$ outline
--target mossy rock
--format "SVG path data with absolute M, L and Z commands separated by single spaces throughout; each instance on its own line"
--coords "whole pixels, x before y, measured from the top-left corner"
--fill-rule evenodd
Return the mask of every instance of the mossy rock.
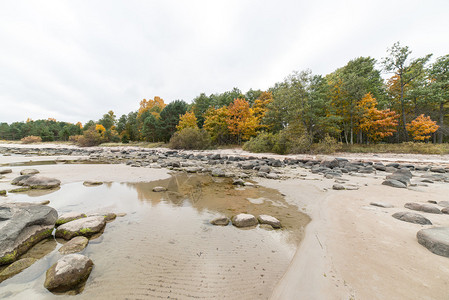
M 33 258 L 23 258 L 16 261 L 11 264 L 0 273 L 0 282 L 1 282 L 19 273 L 25 269 L 29 267 L 37 261 L 37 259 Z

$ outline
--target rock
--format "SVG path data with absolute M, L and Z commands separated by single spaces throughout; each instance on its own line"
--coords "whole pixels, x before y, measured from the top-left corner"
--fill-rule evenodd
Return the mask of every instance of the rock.
M 277 174 L 273 173 L 269 173 L 264 176 L 268 179 L 278 179 L 281 177 Z
M 262 166 L 259 168 L 259 172 L 269 173 L 271 172 L 271 168 L 268 166 Z
M 250 182 L 244 182 L 244 186 L 254 187 L 256 185 Z
M 385 185 L 397 188 L 406 188 L 407 186 L 403 183 L 397 180 L 391 179 L 389 179 L 382 182 L 382 185 Z
M 97 233 L 102 231 L 106 224 L 104 217 L 100 216 L 91 216 L 93 217 L 88 217 L 75 220 L 64 224 L 58 227 L 54 236 L 63 238 L 69 240 L 76 236 L 84 236 L 89 237 Z
M 232 222 L 234 226 L 239 227 L 247 227 L 254 226 L 258 224 L 258 221 L 255 216 L 250 214 L 246 214 L 242 213 L 237 215 L 232 218 Z
M 214 225 L 219 225 L 224 226 L 228 225 L 230 221 L 228 217 L 224 216 L 219 216 L 210 221 L 211 224 Z
M 6 196 L 7 192 L 6 190 L 0 190 L 0 196 Z
M 108 213 L 103 215 L 104 219 L 106 222 L 110 222 L 116 219 L 117 215 L 114 213 Z
M 405 168 L 401 169 L 399 169 L 395 171 L 390 175 L 386 176 L 386 179 L 389 180 L 396 180 L 401 182 L 406 185 L 406 186 L 410 184 L 410 180 L 412 177 L 411 171 L 409 169 Z
M 89 241 L 86 237 L 82 236 L 76 236 L 69 241 L 58 250 L 62 255 L 75 253 L 82 251 L 87 245 Z
M 46 205 L 50 204 L 50 201 L 49 200 L 45 200 L 38 203 L 38 204 L 42 205 Z
M 441 211 L 436 207 L 429 204 L 410 203 L 407 203 L 403 206 L 406 208 L 413 210 L 426 212 L 428 213 L 441 214 Z
M 417 236 L 418 242 L 432 252 L 438 255 L 449 257 L 449 227 L 433 227 L 435 228 L 423 229 L 417 232 Z
M 86 214 L 77 212 L 68 212 L 70 213 L 65 213 L 60 216 L 56 222 L 56 226 L 59 226 L 71 221 L 76 220 L 81 218 L 85 218 L 87 217 Z
M 398 212 L 392 215 L 392 216 L 397 219 L 403 221 L 417 224 L 426 225 L 432 225 L 431 221 L 419 214 L 410 212 Z
M 89 187 L 94 186 L 98 186 L 103 184 L 103 182 L 99 181 L 85 181 L 84 180 L 83 185 Z
M 345 190 L 345 187 L 343 185 L 339 184 L 334 184 L 332 187 L 333 190 Z
M 19 273 L 33 264 L 38 260 L 34 258 L 23 258 L 16 261 L 11 264 L 1 272 L 0 273 L 0 282 L 1 282 Z
M 442 209 L 441 212 L 444 214 L 449 214 L 449 207 L 446 207 Z
M 54 188 L 59 187 L 61 182 L 57 179 L 33 175 L 35 176 L 31 176 L 23 181 L 23 185 L 31 187 L 33 189 L 50 189 Z
M 116 217 L 123 217 L 127 215 L 126 213 L 118 213 L 117 212 Z
M 390 204 L 381 202 L 371 202 L 370 205 L 384 208 L 393 208 L 394 206 Z
M 260 224 L 266 224 L 270 225 L 274 228 L 281 228 L 281 224 L 279 220 L 277 218 L 267 215 L 259 215 L 258 218 L 257 218 Z
M 25 180 L 26 180 L 30 177 L 32 176 L 30 175 L 21 175 L 23 176 L 19 176 L 13 179 L 11 182 L 12 185 L 17 185 L 22 186 Z
M 8 264 L 14 261 L 29 249 L 40 241 L 50 236 L 54 227 L 55 222 L 58 217 L 56 210 L 47 206 L 38 205 L 31 203 L 7 203 L 0 205 L 0 223 L 1 227 L 0 242 L 0 265 Z
M 449 207 L 449 201 L 439 201 L 438 204 L 440 206 L 445 207 Z
M 25 169 L 21 171 L 20 174 L 21 175 L 34 175 L 39 173 L 40 172 L 36 169 Z
M 86 281 L 92 271 L 93 263 L 88 257 L 78 254 L 71 254 L 64 256 L 46 271 L 46 277 L 44 287 L 53 292 L 65 292 L 75 288 Z
M 244 185 L 244 181 L 240 178 L 233 180 L 233 185 L 238 185 L 242 186 Z
M 442 167 L 431 167 L 430 170 L 431 172 L 440 173 L 446 173 L 446 170 Z
M 222 169 L 218 168 L 214 168 L 212 171 L 212 176 L 217 177 L 225 177 L 225 173 Z
M 168 190 L 164 187 L 156 186 L 158 187 L 155 187 L 151 190 L 154 192 L 164 192 Z
M 386 166 L 380 163 L 377 163 L 373 165 L 374 168 L 379 171 L 386 171 Z
M 1 170 L 0 171 L 0 175 L 9 174 L 7 173 L 12 173 L 12 169 L 3 169 Z
M 12 189 L 7 192 L 9 193 L 18 193 L 30 191 L 32 189 L 29 187 L 22 187 L 20 188 Z

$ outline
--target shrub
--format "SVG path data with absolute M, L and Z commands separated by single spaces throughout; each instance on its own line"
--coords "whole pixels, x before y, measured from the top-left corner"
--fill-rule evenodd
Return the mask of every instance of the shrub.
M 36 143 L 40 143 L 42 142 L 42 138 L 39 136 L 28 136 L 23 138 L 22 137 L 21 142 L 24 144 Z
M 273 148 L 276 143 L 277 135 L 270 133 L 263 132 L 256 136 L 257 137 L 252 137 L 249 141 L 244 144 L 243 147 L 244 150 L 256 153 L 260 153 L 273 152 Z
M 124 144 L 128 144 L 129 142 L 129 138 L 128 134 L 125 133 L 125 135 L 124 133 L 121 139 L 121 142 Z
M 336 139 L 332 137 L 328 134 L 326 134 L 324 138 L 318 143 L 312 145 L 312 152 L 317 153 L 327 154 L 331 154 L 335 152 L 340 149 L 341 149 L 341 143 L 338 143 Z
M 203 129 L 193 128 L 186 128 L 182 130 L 175 133 L 170 140 L 169 147 L 175 149 L 197 149 L 199 150 L 206 149 L 210 146 L 211 140 L 209 133 Z
M 83 136 L 81 135 L 72 135 L 74 136 L 69 136 L 68 141 L 73 143 L 78 144 L 79 139 Z
M 96 146 L 105 141 L 104 137 L 97 131 L 93 128 L 87 129 L 89 130 L 84 131 L 83 135 L 78 138 L 78 145 L 82 147 L 87 147 Z

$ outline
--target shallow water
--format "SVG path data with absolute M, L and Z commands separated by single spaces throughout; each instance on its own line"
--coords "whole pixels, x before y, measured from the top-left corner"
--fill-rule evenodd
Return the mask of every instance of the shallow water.
M 60 214 L 71 211 L 90 213 L 101 212 L 124 212 L 128 214 L 108 224 L 102 236 L 90 241 L 88 246 L 82 253 L 92 259 L 95 265 L 82 293 L 74 297 L 85 299 L 127 298 L 131 299 L 156 298 L 182 299 L 189 298 L 211 299 L 215 298 L 266 299 L 289 265 L 309 218 L 298 211 L 298 207 L 287 204 L 277 191 L 261 187 L 234 187 L 229 179 L 215 178 L 205 175 L 195 175 L 177 174 L 168 179 L 147 183 L 108 183 L 94 187 L 86 187 L 79 183 L 65 184 L 59 190 L 46 195 L 31 196 L 24 194 L 12 195 L 9 200 L 36 202 L 47 200 Z M 0 284 L 0 298 L 17 299 L 49 299 L 58 298 L 43 287 L 46 270 L 61 257 L 57 249 L 62 245 L 53 239 L 41 243 L 28 252 L 25 256 L 42 258 L 28 269 Z M 251 229 L 239 229 L 231 225 L 223 227 L 210 225 L 208 221 L 221 214 L 231 216 L 241 212 L 272 215 L 279 218 L 285 228 L 281 230 L 269 230 L 259 226 Z M 154 186 L 168 187 L 168 192 L 160 193 L 151 192 Z

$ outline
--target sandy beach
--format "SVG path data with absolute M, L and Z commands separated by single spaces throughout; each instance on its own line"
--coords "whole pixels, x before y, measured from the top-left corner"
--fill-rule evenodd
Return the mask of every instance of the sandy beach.
M 272 213 L 286 214 L 289 210 L 306 214 L 312 220 L 305 227 L 305 235 L 301 235 L 302 241 L 293 248 L 275 244 L 286 237 L 267 235 L 267 231 L 259 229 L 253 234 L 246 230 L 233 231 L 223 235 L 214 228 L 211 233 L 167 228 L 167 234 L 150 240 L 131 260 L 135 263 L 151 249 L 150 244 L 161 240 L 172 241 L 174 235 L 182 245 L 189 245 L 186 236 L 196 236 L 195 244 L 206 238 L 232 251 L 236 248 L 249 246 L 260 249 L 255 252 L 244 250 L 236 252 L 234 258 L 210 257 L 216 266 L 201 266 L 202 257 L 185 256 L 185 253 L 195 254 L 197 250 L 194 246 L 188 246 L 182 251 L 173 251 L 171 247 L 158 249 L 172 258 L 180 257 L 184 281 L 171 283 L 172 288 L 185 291 L 172 298 L 225 298 L 241 296 L 240 299 L 256 299 L 254 292 L 234 293 L 229 291 L 241 289 L 247 291 L 241 281 L 249 280 L 249 285 L 258 286 L 263 290 L 263 298 L 276 299 L 448 299 L 449 281 L 449 259 L 432 253 L 417 242 L 416 234 L 419 229 L 437 226 L 449 227 L 449 215 L 418 212 L 432 221 L 433 225 L 421 225 L 400 221 L 392 217 L 393 212 L 408 211 L 403 205 L 408 202 L 448 201 L 449 183 L 438 182 L 401 189 L 381 185 L 386 173 L 381 171 L 374 174 L 343 174 L 342 179 L 355 186 L 357 190 L 332 190 L 335 178 L 329 179 L 302 168 L 290 168 L 284 172 L 289 178 L 277 179 L 254 178 L 255 182 L 267 190 L 274 203 L 285 206 L 288 210 L 276 210 L 265 202 L 244 208 L 260 213 L 264 208 Z M 116 183 L 134 183 L 168 180 L 174 172 L 164 168 L 137 168 L 122 164 L 58 164 L 33 166 L 44 176 L 61 179 L 61 192 L 66 187 L 75 187 L 86 180 Z M 135 270 L 123 268 L 101 267 L 102 257 L 94 254 L 99 266 L 97 271 L 107 273 L 106 278 L 95 275 L 90 288 L 88 281 L 85 292 L 77 296 L 83 298 L 123 298 L 124 294 L 110 293 L 100 283 L 115 282 L 120 270 L 151 277 L 151 269 L 169 262 L 163 258 L 142 263 L 142 268 Z M 390 162 L 406 162 L 420 164 L 438 163 L 445 165 L 449 160 L 449 156 L 415 155 L 372 155 L 338 154 L 336 156 L 351 159 Z M 0 156 L 0 164 L 43 160 L 74 160 L 74 156 L 41 156 Z M 110 247 L 117 243 L 125 242 L 126 233 L 119 220 L 115 225 L 116 235 L 105 236 L 104 243 Z M 255 268 L 269 257 L 270 262 L 264 264 L 274 271 L 262 281 L 250 279 L 259 276 L 257 271 L 246 269 L 250 265 Z M 11 166 L 12 172 L 0 180 L 0 189 L 8 190 L 14 187 L 8 182 L 26 166 Z M 284 158 L 276 155 L 264 154 L 257 155 L 238 150 L 223 150 L 212 152 L 229 155 L 245 155 L 259 157 Z M 166 296 L 167 285 L 160 290 L 155 286 L 156 294 L 136 292 L 128 298 L 149 298 Z M 216 275 L 221 269 L 236 267 L 240 271 L 232 274 L 233 280 L 224 279 Z M 34 285 L 8 285 L 4 282 L 0 287 L 0 293 Z M 395 206 L 391 208 L 371 206 L 370 202 L 382 202 Z M 200 212 L 201 222 L 205 222 L 213 215 Z M 147 226 L 157 226 L 158 222 L 146 220 L 141 222 Z M 197 212 L 214 206 L 209 203 L 200 208 L 193 205 Z M 12 201 L 17 198 L 13 195 L 0 199 L 5 202 Z M 271 255 L 270 249 L 276 249 L 285 255 Z M 173 267 L 164 276 L 180 271 L 178 267 Z M 319 156 L 312 159 L 333 159 L 335 156 Z M 412 182 L 418 180 L 421 173 L 414 172 Z M 234 240 L 237 232 L 243 232 L 238 243 Z M 213 207 L 215 212 L 227 212 L 222 208 Z M 103 206 L 113 208 L 118 206 L 113 203 Z M 25 292 L 17 294 L 22 297 L 30 296 Z M 39 295 L 44 299 L 53 297 L 47 295 Z M 262 196 L 247 194 L 247 198 Z M 132 285 L 131 280 L 121 284 Z M 95 292 L 101 290 L 103 297 Z M 212 248 L 203 251 L 209 254 Z M 259 239 L 266 239 L 261 245 Z M 88 157 L 75 157 L 82 160 Z

